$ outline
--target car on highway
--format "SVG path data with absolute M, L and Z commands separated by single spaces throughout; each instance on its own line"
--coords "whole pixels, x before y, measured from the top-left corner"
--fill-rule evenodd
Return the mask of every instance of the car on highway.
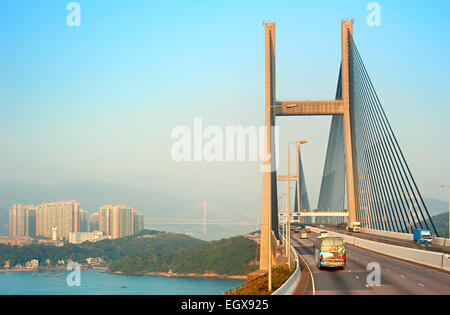
M 311 229 L 306 229 L 305 232 L 307 233 L 311 233 Z
M 301 233 L 300 238 L 303 239 L 308 239 L 308 234 L 306 232 L 302 232 L 304 233 Z
M 300 232 L 300 230 L 299 229 L 295 229 L 294 232 L 295 234 L 299 234 Z
M 320 269 L 323 267 L 340 268 L 344 269 L 346 266 L 346 246 L 345 241 L 342 237 L 320 236 L 316 239 L 315 248 L 315 261 L 318 268 Z
M 321 231 L 320 234 L 320 236 L 328 236 L 328 232 L 326 231 Z

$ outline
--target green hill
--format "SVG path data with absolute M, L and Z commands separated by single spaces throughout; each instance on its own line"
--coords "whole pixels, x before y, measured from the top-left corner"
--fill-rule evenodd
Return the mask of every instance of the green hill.
M 4 265 L 8 259 L 12 265 L 23 264 L 33 259 L 38 259 L 41 264 L 49 258 L 53 266 L 58 260 L 72 260 L 79 263 L 85 263 L 88 257 L 102 257 L 109 264 L 110 270 L 128 273 L 163 272 L 171 272 L 179 274 L 194 274 L 213 273 L 224 275 L 244 275 L 254 271 L 257 267 L 255 262 L 258 255 L 258 247 L 256 242 L 243 237 L 237 237 L 211 242 L 196 239 L 186 235 L 153 231 L 143 231 L 136 235 L 114 240 L 105 240 L 94 243 L 87 242 L 80 245 L 68 244 L 61 247 L 33 244 L 21 247 L 11 246 L 0 244 L 0 266 Z
M 449 212 L 445 212 L 432 216 L 432 220 L 438 232 L 440 237 L 449 238 Z M 430 227 L 430 223 L 428 219 L 427 221 L 426 221 Z
M 94 243 L 87 242 L 80 245 L 68 244 L 61 247 L 49 246 L 36 244 L 20 247 L 11 246 L 0 244 L 0 266 L 4 265 L 5 261 L 10 260 L 12 265 L 19 264 L 25 264 L 28 260 L 37 259 L 42 263 L 49 258 L 53 264 L 58 260 L 65 260 L 69 259 L 81 263 L 85 263 L 85 259 L 91 257 L 103 257 L 106 262 L 112 262 L 121 258 L 148 250 L 153 250 L 161 253 L 169 250 L 176 251 L 182 249 L 187 249 L 207 242 L 184 235 L 152 231 L 142 231 L 139 234 L 115 240 L 105 240 Z
M 257 252 L 258 248 L 256 242 L 240 236 L 232 238 L 201 244 L 195 247 L 176 250 L 170 250 L 158 251 L 152 248 L 134 255 L 128 256 L 113 262 L 110 266 L 111 271 L 119 271 L 129 273 L 160 272 L 172 272 L 178 274 L 187 274 L 194 273 L 198 274 L 213 273 L 223 275 L 245 275 L 257 269 L 255 261 L 258 256 Z

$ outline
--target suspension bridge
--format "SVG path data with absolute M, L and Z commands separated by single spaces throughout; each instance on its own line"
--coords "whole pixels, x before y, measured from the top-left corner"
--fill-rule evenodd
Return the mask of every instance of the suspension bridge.
M 353 35 L 353 20 L 343 20 L 341 26 L 341 62 L 339 69 L 335 100 L 278 101 L 276 97 L 275 42 L 275 23 L 265 23 L 265 85 L 266 89 L 265 118 L 266 131 L 262 202 L 260 260 L 260 270 L 270 270 L 271 261 L 275 261 L 276 242 L 283 242 L 283 235 L 280 235 L 280 221 L 290 215 L 291 219 L 308 223 L 331 224 L 347 223 L 350 230 L 356 222 L 372 233 L 393 233 L 402 237 L 409 237 L 413 229 L 428 229 L 438 238 L 438 233 L 416 182 L 384 109 L 372 83 Z M 294 175 L 279 175 L 276 170 L 275 141 L 275 129 L 277 117 L 294 116 L 316 116 L 330 115 L 332 119 L 317 209 L 312 211 L 309 202 L 300 151 L 297 149 L 297 169 Z M 295 194 L 294 211 L 288 215 L 291 205 L 284 205 L 286 212 L 279 211 L 278 182 L 295 182 Z M 268 259 L 271 254 L 275 259 Z
M 147 226 L 199 226 L 203 227 L 203 236 L 205 240 L 207 237 L 207 226 L 233 226 L 248 227 L 254 229 L 260 226 L 259 217 L 254 214 L 243 213 L 244 217 L 240 218 L 231 211 L 223 210 L 210 203 L 205 201 L 192 205 L 185 209 L 173 211 L 157 217 L 144 219 Z

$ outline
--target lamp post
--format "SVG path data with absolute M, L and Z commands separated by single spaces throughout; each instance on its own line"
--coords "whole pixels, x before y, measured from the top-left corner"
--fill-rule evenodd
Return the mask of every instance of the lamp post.
M 290 145 L 292 144 L 296 144 L 297 146 L 297 151 L 298 155 L 300 154 L 301 144 L 305 144 L 309 142 L 307 141 L 299 141 L 295 142 L 288 142 L 288 200 L 287 215 L 288 234 L 287 245 L 286 252 L 287 250 L 288 265 L 290 269 L 290 255 L 291 233 L 291 222 L 290 205 L 291 207 L 290 198 L 291 185 L 290 166 Z M 297 174 L 297 192 L 299 204 L 301 205 L 301 197 L 299 194 L 299 186 L 300 177 L 299 179 L 300 174 Z M 297 171 L 299 168 L 299 156 L 297 156 Z M 299 207 L 298 211 L 301 212 L 301 210 Z
M 449 192 L 449 233 L 448 237 L 450 240 L 450 186 L 442 185 L 441 188 L 447 188 Z

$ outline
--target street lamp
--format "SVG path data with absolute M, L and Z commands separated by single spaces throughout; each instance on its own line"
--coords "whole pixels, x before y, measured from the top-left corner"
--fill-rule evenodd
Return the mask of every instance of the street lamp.
M 291 183 L 290 168 L 291 170 L 290 163 L 290 145 L 293 144 L 297 144 L 298 154 L 300 154 L 301 143 L 302 144 L 306 144 L 309 142 L 307 141 L 299 141 L 295 142 L 288 142 L 288 201 L 287 214 L 287 218 L 288 232 L 289 230 L 286 248 L 288 264 L 288 265 L 290 269 L 290 255 L 291 233 L 291 221 L 290 206 L 291 206 L 290 199 Z M 300 206 L 301 204 L 301 197 L 299 193 L 299 186 L 300 177 L 299 179 L 300 174 L 297 174 L 297 193 Z M 299 158 L 297 155 L 297 171 L 299 168 Z M 298 211 L 301 212 L 301 208 L 299 207 Z
M 450 186 L 442 185 L 441 184 L 441 188 L 447 188 L 449 192 L 449 233 L 448 237 L 450 240 Z

